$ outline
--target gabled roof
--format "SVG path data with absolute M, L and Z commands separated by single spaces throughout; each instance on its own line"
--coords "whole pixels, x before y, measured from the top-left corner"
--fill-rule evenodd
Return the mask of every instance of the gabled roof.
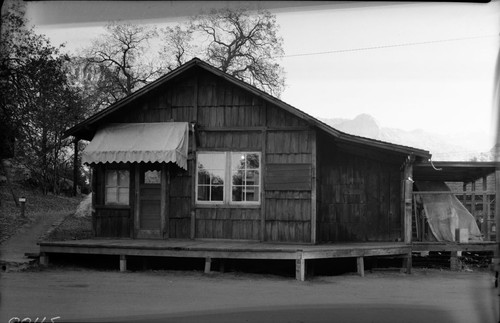
M 80 139 L 90 140 L 96 130 L 96 124 L 102 119 L 120 109 L 131 102 L 191 69 L 197 67 L 201 68 L 267 101 L 302 119 L 337 139 L 349 143 L 361 145 L 367 145 L 371 147 L 408 155 L 413 155 L 424 159 L 428 159 L 432 156 L 429 151 L 385 142 L 377 140 L 353 135 L 342 132 L 332 127 L 300 110 L 270 95 L 261 90 L 226 73 L 197 58 L 193 59 L 174 70 L 152 82 L 128 96 L 120 100 L 76 125 L 65 132 L 65 136 L 74 136 Z

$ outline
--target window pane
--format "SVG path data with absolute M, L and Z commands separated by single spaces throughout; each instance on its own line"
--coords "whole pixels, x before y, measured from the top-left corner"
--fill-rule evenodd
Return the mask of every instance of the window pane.
M 210 173 L 204 169 L 198 172 L 198 184 L 210 184 Z
M 234 172 L 235 171 L 246 168 L 245 167 L 245 154 L 243 153 L 232 153 L 231 156 L 231 168 Z
M 129 187 L 129 171 L 127 170 L 121 170 L 119 171 L 118 172 L 118 185 L 122 187 Z
M 161 171 L 157 170 L 149 170 L 144 173 L 144 184 L 160 184 L 161 182 Z
M 246 185 L 259 185 L 260 183 L 259 171 L 255 170 L 253 171 L 251 170 L 246 172 Z
M 119 188 L 118 191 L 118 203 L 121 204 L 128 205 L 129 203 L 129 188 Z
M 235 185 L 243 185 L 244 171 L 236 171 L 238 172 L 233 172 L 232 179 L 232 184 Z
M 202 169 L 213 170 L 224 170 L 226 162 L 225 161 L 225 154 L 217 153 L 202 153 L 198 154 L 198 170 Z
M 209 201 L 209 186 L 198 186 L 198 201 Z
M 112 203 L 117 203 L 117 188 L 115 187 L 105 188 L 105 204 Z
M 223 186 L 212 186 L 211 189 L 211 201 L 223 201 Z
M 113 170 L 107 170 L 106 173 L 106 186 L 117 186 L 117 171 Z
M 226 153 L 199 153 L 198 156 L 197 166 L 198 178 L 197 188 L 198 192 L 198 201 L 211 201 L 222 202 L 224 197 L 225 170 L 226 168 Z
M 260 191 L 258 186 L 247 186 L 245 189 L 245 200 L 248 201 L 259 201 L 259 191 Z
M 255 153 L 248 153 L 250 154 L 246 154 L 246 168 L 251 169 L 258 169 L 260 165 L 259 154 Z
M 241 186 L 234 186 L 232 189 L 232 201 L 236 201 L 235 202 L 239 201 L 243 201 L 243 193 L 242 195 L 243 187 Z
M 224 171 L 222 170 L 215 170 L 210 172 L 211 180 L 211 184 L 216 185 L 223 185 L 224 183 Z

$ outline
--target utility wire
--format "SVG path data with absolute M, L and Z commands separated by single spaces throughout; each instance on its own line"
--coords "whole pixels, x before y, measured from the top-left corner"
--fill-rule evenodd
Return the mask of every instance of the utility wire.
M 366 47 L 347 49 L 343 49 L 327 51 L 320 52 L 306 53 L 293 54 L 289 55 L 278 56 L 275 58 L 285 58 L 306 56 L 321 55 L 338 53 L 351 52 L 381 49 L 399 47 L 403 47 L 419 45 L 439 43 L 448 42 L 458 41 L 483 38 L 497 37 L 500 35 L 485 35 L 481 36 L 477 36 L 454 38 L 436 40 L 417 42 L 402 43 L 398 44 L 380 45 L 376 46 Z

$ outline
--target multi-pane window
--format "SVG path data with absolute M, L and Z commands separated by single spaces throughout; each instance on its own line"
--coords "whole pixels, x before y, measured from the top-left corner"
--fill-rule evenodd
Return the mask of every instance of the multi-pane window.
M 105 205 L 129 205 L 129 196 L 130 176 L 128 170 L 106 170 L 105 175 Z
M 201 204 L 205 203 L 210 204 L 260 204 L 261 170 L 260 153 L 256 152 L 199 152 L 197 162 L 197 202 Z
M 231 175 L 232 177 L 231 188 L 232 193 L 231 198 L 231 202 L 259 202 L 260 198 L 260 155 L 256 153 L 249 153 L 243 152 L 241 153 L 231 153 Z
M 197 163 L 197 201 L 204 202 L 224 202 L 224 180 L 226 169 L 226 153 L 199 153 Z

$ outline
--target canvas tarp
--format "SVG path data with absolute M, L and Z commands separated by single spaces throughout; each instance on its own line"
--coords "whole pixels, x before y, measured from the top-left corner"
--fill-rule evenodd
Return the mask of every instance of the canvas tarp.
M 82 157 L 83 162 L 88 164 L 95 163 L 130 162 L 172 162 L 177 164 L 187 170 L 188 139 L 188 123 L 184 122 L 167 122 L 163 123 L 133 123 L 111 124 L 97 131 L 92 140 L 83 152 Z
M 463 205 L 450 190 L 448 186 L 443 182 L 415 182 L 418 191 L 414 193 L 423 192 L 416 196 L 422 201 L 426 218 L 434 237 L 438 241 L 455 241 L 456 229 L 468 229 L 469 241 L 482 241 L 481 233 L 473 216 Z M 444 193 L 435 194 L 431 193 L 425 194 L 424 191 L 433 192 L 443 192 L 450 191 L 449 194 Z

